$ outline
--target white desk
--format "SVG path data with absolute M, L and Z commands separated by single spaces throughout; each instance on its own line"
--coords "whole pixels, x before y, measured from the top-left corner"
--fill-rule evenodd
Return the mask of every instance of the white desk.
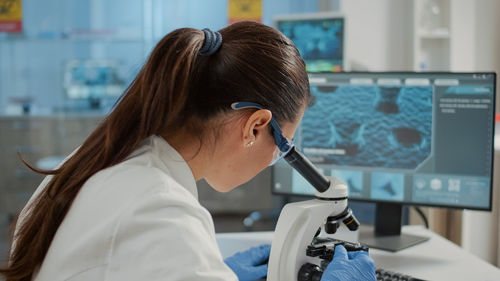
M 399 272 L 430 281 L 436 280 L 493 281 L 500 281 L 500 269 L 490 264 L 471 254 L 449 241 L 427 229 L 421 226 L 403 226 L 404 233 L 430 237 L 429 241 L 417 245 L 400 251 L 395 253 L 371 249 L 370 252 L 375 262 L 377 267 Z M 273 234 L 272 232 L 249 232 L 247 233 L 225 233 L 217 234 L 217 240 L 223 256 L 227 257 L 237 252 L 265 243 L 271 243 Z
M 430 237 L 429 241 L 417 245 L 394 253 L 376 250 L 369 250 L 378 267 L 401 272 L 409 275 L 427 280 L 449 280 L 500 281 L 500 269 L 492 265 L 469 253 L 453 243 L 437 234 L 420 226 L 406 226 L 402 228 L 404 233 Z

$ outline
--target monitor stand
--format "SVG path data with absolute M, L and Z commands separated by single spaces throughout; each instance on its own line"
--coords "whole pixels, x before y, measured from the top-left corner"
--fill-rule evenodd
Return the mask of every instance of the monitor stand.
M 428 240 L 430 238 L 406 234 L 401 234 L 402 218 L 402 205 L 395 203 L 376 203 L 375 228 L 371 227 L 361 227 L 359 235 L 359 241 L 371 248 L 372 248 L 395 252 L 423 242 Z

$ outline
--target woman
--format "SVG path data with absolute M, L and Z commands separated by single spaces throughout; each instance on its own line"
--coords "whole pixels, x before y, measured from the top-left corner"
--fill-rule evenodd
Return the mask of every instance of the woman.
M 267 265 L 260 265 L 269 257 L 269 246 L 257 247 L 223 261 L 216 244 L 213 224 L 210 213 L 198 203 L 195 181 L 204 179 L 217 191 L 226 192 L 249 180 L 269 165 L 278 153 L 269 125 L 272 119 L 277 121 L 285 137 L 291 139 L 311 98 L 304 63 L 292 42 L 276 30 L 258 23 L 240 22 L 222 29 L 220 33 L 207 30 L 179 29 L 165 36 L 157 45 L 142 69 L 114 109 L 80 147 L 59 167 L 52 171 L 38 171 L 49 175 L 41 184 L 21 214 L 15 231 L 9 264 L 0 272 L 9 280 L 254 280 L 266 275 Z M 261 105 L 266 109 L 246 108 L 237 110 L 237 102 L 252 102 Z M 335 269 L 347 268 L 362 260 L 354 260 Z M 367 257 L 363 263 L 374 265 Z

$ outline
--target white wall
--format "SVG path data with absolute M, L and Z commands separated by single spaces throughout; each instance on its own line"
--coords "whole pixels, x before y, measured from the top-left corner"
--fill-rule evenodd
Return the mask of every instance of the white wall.
M 450 14 L 451 18 L 450 30 L 451 34 L 451 42 L 450 46 L 451 56 L 450 62 L 451 70 L 456 71 L 474 71 L 475 65 L 475 48 L 476 46 L 474 36 L 475 38 L 476 20 L 476 6 L 474 1 L 462 0 L 455 0 L 455 4 L 451 5 L 451 10 Z
M 365 70 L 378 71 L 401 70 L 410 70 L 412 66 L 412 1 L 388 0 L 380 0 L 376 1 L 368 0 L 342 0 L 340 7 L 341 11 L 346 15 L 346 70 Z

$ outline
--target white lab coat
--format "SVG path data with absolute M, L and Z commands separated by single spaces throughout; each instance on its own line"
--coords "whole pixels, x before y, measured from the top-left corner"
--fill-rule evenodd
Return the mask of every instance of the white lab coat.
M 50 281 L 67 280 L 71 281 L 106 280 L 112 281 L 143 280 L 180 280 L 193 281 L 238 280 L 235 274 L 224 263 L 215 239 L 215 233 L 212 219 L 208 211 L 198 203 L 195 180 L 189 167 L 178 152 L 173 149 L 163 138 L 153 136 L 148 139 L 122 163 L 101 171 L 91 177 L 83 186 L 58 230 L 34 281 Z M 51 177 L 47 177 L 38 188 L 37 195 Z

